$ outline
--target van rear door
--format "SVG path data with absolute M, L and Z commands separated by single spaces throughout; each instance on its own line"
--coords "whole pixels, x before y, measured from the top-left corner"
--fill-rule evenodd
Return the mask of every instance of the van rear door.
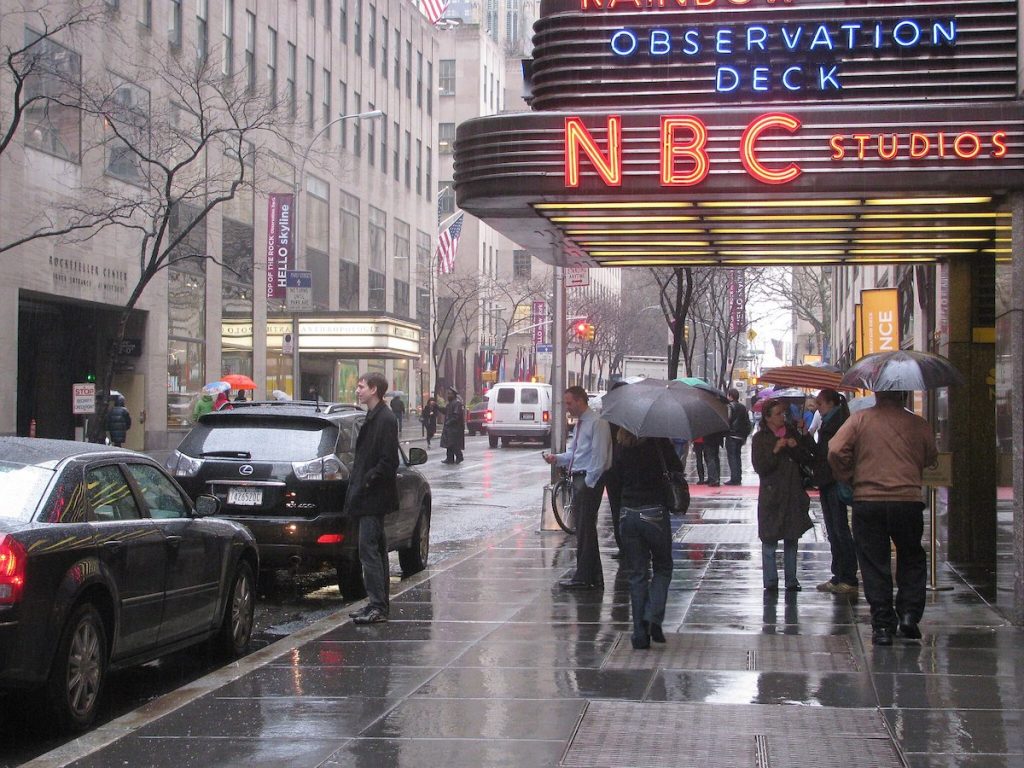
M 499 386 L 493 387 L 489 394 L 489 401 L 490 407 L 493 412 L 493 419 L 492 424 L 511 424 L 519 421 L 519 409 L 516 395 L 517 389 L 513 386 Z

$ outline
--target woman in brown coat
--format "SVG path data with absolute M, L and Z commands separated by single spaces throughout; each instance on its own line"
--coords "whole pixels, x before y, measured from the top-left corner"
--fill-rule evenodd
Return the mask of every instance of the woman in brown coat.
M 773 591 L 778 589 L 778 575 L 776 557 L 779 538 L 784 542 L 784 575 L 786 590 L 793 591 L 802 589 L 796 574 L 797 562 L 797 542 L 804 532 L 811 528 L 809 513 L 809 497 L 804 489 L 802 475 L 799 464 L 809 462 L 811 458 L 806 436 L 800 436 L 786 421 L 786 405 L 780 400 L 769 400 L 764 407 L 760 426 L 752 441 L 752 458 L 753 468 L 760 478 L 758 505 L 758 534 L 762 544 L 762 568 L 764 589 Z

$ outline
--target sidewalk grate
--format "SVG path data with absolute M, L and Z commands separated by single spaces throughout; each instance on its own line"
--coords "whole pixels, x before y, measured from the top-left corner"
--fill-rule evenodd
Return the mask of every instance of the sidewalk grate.
M 845 768 L 903 768 L 880 713 L 874 710 L 840 710 L 787 706 L 690 703 L 664 704 L 601 701 L 590 703 L 560 765 L 570 768 L 614 768 L 627 765 L 637 768 L 816 768 L 836 764 Z
M 783 672 L 860 672 L 860 666 L 847 638 L 839 636 L 751 635 L 738 634 L 730 635 L 666 634 L 667 644 L 652 646 L 652 653 L 638 654 L 631 650 L 628 633 L 623 633 L 603 665 L 607 669 L 628 669 L 717 670 Z

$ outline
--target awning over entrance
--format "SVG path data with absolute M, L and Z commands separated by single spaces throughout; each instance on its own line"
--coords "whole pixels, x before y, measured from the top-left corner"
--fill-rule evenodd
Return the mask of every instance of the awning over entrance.
M 456 189 L 460 206 L 547 261 L 608 266 L 689 264 L 856 263 L 933 260 L 984 252 L 1009 257 L 1009 213 L 999 210 L 1003 193 L 1024 184 L 1024 107 L 1016 102 L 987 104 L 836 109 L 819 105 L 777 111 L 749 108 L 569 113 L 523 113 L 476 119 L 460 125 L 456 145 Z
M 301 353 L 328 353 L 341 357 L 378 357 L 400 359 L 419 359 L 421 328 L 410 321 L 380 315 L 354 316 L 350 313 L 338 314 L 324 313 L 310 316 L 301 316 L 299 320 L 299 344 Z M 225 345 L 244 348 L 252 345 L 252 323 L 226 320 L 222 324 L 222 335 Z M 284 336 L 293 330 L 290 316 L 267 319 L 267 349 L 281 351 Z

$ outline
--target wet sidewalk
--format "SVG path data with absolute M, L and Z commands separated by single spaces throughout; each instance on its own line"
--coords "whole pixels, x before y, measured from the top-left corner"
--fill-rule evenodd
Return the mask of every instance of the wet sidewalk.
M 950 569 L 940 571 L 940 583 L 954 589 L 929 593 L 920 642 L 897 640 L 893 647 L 872 648 L 865 601 L 814 591 L 829 575 L 829 556 L 819 519 L 800 545 L 801 592 L 762 592 L 754 488 L 716 489 L 713 496 L 695 497 L 690 515 L 675 519 L 675 568 L 665 624 L 667 643 L 642 652 L 631 650 L 627 581 L 614 558 L 608 523 L 603 526 L 605 589 L 599 592 L 564 592 L 556 582 L 573 569 L 575 540 L 560 534 L 517 529 L 393 587 L 391 622 L 358 628 L 341 612 L 29 764 L 36 766 L 417 766 L 523 766 L 753 768 L 1024 766 L 1024 632 L 1013 627 Z

